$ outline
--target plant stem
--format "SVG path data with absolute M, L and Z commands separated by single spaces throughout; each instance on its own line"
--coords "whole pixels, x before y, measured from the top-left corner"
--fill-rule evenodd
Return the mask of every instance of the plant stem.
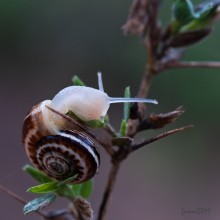
M 22 198 L 18 195 L 13 192 L 7 188 L 1 185 L 0 186 L 0 190 L 4 192 L 17 201 L 22 204 L 25 205 L 27 202 Z M 48 216 L 44 213 L 40 211 L 36 211 L 36 213 L 46 219 L 48 219 Z
M 169 62 L 162 65 L 160 69 L 159 67 L 159 71 L 162 71 L 167 69 L 178 68 L 220 68 L 220 62 L 216 61 L 217 62 L 211 61 L 177 61 L 173 62 Z
M 112 194 L 113 188 L 115 184 L 117 175 L 119 170 L 120 164 L 121 161 L 113 161 L 112 164 L 111 169 L 109 174 L 107 183 L 102 200 L 99 210 L 99 212 L 97 220 L 104 220 L 106 216 L 107 212 L 107 209 L 109 205 Z
M 138 97 L 145 98 L 147 97 L 152 82 L 153 76 L 156 71 L 155 70 L 156 56 L 156 52 L 158 44 L 159 28 L 157 23 L 158 7 L 158 0 L 149 0 L 146 8 L 148 15 L 149 23 L 146 23 L 147 26 L 148 24 L 148 28 L 144 28 L 149 30 L 148 31 L 143 33 L 142 37 L 142 41 L 147 51 L 147 62 L 144 75 L 142 79 L 138 93 Z M 143 115 L 144 113 L 145 109 L 142 104 L 141 106 L 140 104 L 140 110 Z
M 145 72 L 140 83 L 139 91 L 138 92 L 137 97 L 142 98 L 146 98 L 148 94 L 149 90 L 151 86 L 152 80 L 155 72 L 154 69 L 154 61 L 155 63 L 154 57 L 153 48 L 150 40 L 148 38 L 147 41 L 145 45 L 146 46 L 148 58 L 147 63 L 145 68 Z M 131 120 L 129 120 L 127 132 L 127 136 L 132 137 L 133 137 L 132 134 L 136 131 L 136 127 L 137 125 L 135 121 Z M 140 115 L 143 117 L 145 113 L 146 109 L 146 106 L 142 103 L 138 103 Z
M 132 151 L 134 151 L 140 149 L 142 147 L 158 140 L 166 137 L 170 135 L 172 135 L 179 132 L 183 131 L 189 128 L 191 128 L 194 126 L 190 125 L 188 126 L 187 126 L 171 130 L 163 133 L 155 137 L 147 139 L 142 142 L 138 144 L 133 145 L 132 147 Z
M 148 65 L 147 63 L 145 73 L 142 79 L 138 93 L 138 97 L 143 98 L 147 97 L 147 95 L 149 91 L 151 84 L 153 76 L 153 67 L 152 69 L 153 65 L 152 66 L 153 62 L 153 61 L 150 55 L 149 56 L 148 61 Z

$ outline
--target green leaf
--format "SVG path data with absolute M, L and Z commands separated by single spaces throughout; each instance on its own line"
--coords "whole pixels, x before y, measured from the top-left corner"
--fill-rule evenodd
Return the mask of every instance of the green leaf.
M 27 173 L 33 178 L 39 182 L 42 183 L 43 183 L 49 182 L 54 181 L 48 177 L 42 172 L 36 168 L 33 168 L 35 167 L 29 165 L 25 165 L 23 168 L 23 170 Z
M 56 190 L 56 193 L 61 196 L 63 196 L 69 198 L 74 198 L 81 195 L 81 192 L 82 184 L 75 184 L 71 185 L 69 184 L 67 185 L 67 184 L 60 187 Z
M 124 103 L 124 114 L 123 118 L 121 122 L 120 130 L 120 134 L 122 137 L 126 135 L 127 131 L 127 122 L 129 118 L 130 110 L 130 105 L 132 104 L 128 103 Z M 125 88 L 124 97 L 126 98 L 130 98 L 130 88 L 129 86 Z
M 181 27 L 180 31 L 182 32 L 191 31 L 197 30 L 204 29 L 211 26 L 216 21 L 215 17 L 219 14 L 218 13 L 217 11 L 220 3 L 216 3 L 214 4 L 209 4 L 209 5 L 205 7 L 205 6 L 198 12 L 197 13 L 197 18 L 188 23 L 182 27 Z
M 93 190 L 93 181 L 91 180 L 89 180 L 81 184 L 82 185 L 81 188 L 81 196 L 86 199 L 87 198 L 90 196 Z
M 36 211 L 45 207 L 49 205 L 53 202 L 55 201 L 56 197 L 56 195 L 54 194 L 47 194 L 43 196 L 35 199 L 29 202 L 24 206 L 23 210 L 24 214 L 25 214 Z
M 215 1 L 217 2 L 207 2 L 198 6 L 199 8 L 199 10 L 197 12 L 197 17 L 201 20 L 209 20 L 218 15 L 218 10 L 220 3 L 220 2 Z
M 124 120 L 127 122 L 129 118 L 130 110 L 130 105 L 132 105 L 128 102 L 125 102 L 124 105 Z M 126 98 L 130 98 L 130 87 L 129 86 L 125 88 L 124 97 Z
M 120 129 L 120 135 L 123 136 L 121 137 L 126 136 L 127 130 L 127 122 L 123 119 L 122 118 Z
M 71 182 L 75 179 L 77 179 L 75 178 L 79 175 L 77 174 L 76 174 L 72 176 L 67 178 L 67 179 L 64 180 L 58 183 L 58 186 L 61 186 L 67 184 Z
M 77 117 L 77 115 L 73 114 L 75 113 L 69 110 L 66 115 L 67 115 L 72 118 L 80 122 L 81 123 L 86 125 L 92 128 L 100 128 L 104 127 L 108 120 L 108 118 L 109 117 L 105 116 L 103 122 L 101 119 L 89 121 L 84 121 Z
M 83 198 L 88 198 L 92 192 L 93 188 L 93 181 L 91 180 L 85 182 L 80 184 L 76 184 L 70 185 L 71 184 L 60 186 L 56 192 L 57 193 L 61 196 L 64 196 L 68 198 L 74 198 L 80 196 L 85 197 Z
M 75 195 L 73 193 L 71 185 L 64 184 L 66 185 L 63 185 L 59 187 L 58 188 L 56 191 L 56 193 L 60 196 L 61 196 L 72 199 L 72 197 L 73 199 Z
M 53 192 L 57 190 L 59 186 L 59 183 L 57 182 L 48 182 L 50 183 L 46 183 L 36 186 L 32 187 L 27 190 L 27 192 L 38 193 L 44 193 Z
M 73 184 L 75 185 L 71 185 L 72 192 L 75 198 L 76 197 L 81 195 L 82 184 Z
M 85 124 L 92 128 L 101 128 L 105 126 L 105 118 L 104 121 L 100 120 L 95 120 L 84 122 Z
M 79 77 L 75 75 L 75 76 L 72 77 L 72 81 L 74 85 L 79 86 L 85 86 L 85 84 Z
M 173 15 L 176 20 L 181 26 L 186 24 L 195 18 L 194 7 L 191 1 L 192 0 L 175 0 L 174 4 L 173 5 Z
M 57 182 L 59 181 L 54 181 L 46 183 L 36 186 L 34 186 L 28 189 L 27 192 L 38 193 L 43 193 L 54 192 L 61 196 L 63 196 L 69 198 L 73 198 L 74 196 L 72 189 L 68 183 L 72 182 L 77 176 L 77 174 L 73 176 L 68 178 L 63 181 Z

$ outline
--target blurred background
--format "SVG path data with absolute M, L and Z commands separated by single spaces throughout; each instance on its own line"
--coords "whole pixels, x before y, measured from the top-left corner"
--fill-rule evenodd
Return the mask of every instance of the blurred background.
M 144 71 L 144 66 L 147 58 L 144 50 L 137 37 L 132 36 L 124 37 L 120 27 L 125 23 L 131 1 L 120 1 L 116 0 L 106 1 L 101 0 L 89 1 L 69 0 L 65 1 L 27 0 L 0 0 L 0 77 L 1 123 L 0 184 L 6 186 L 27 200 L 32 200 L 35 196 L 25 192 L 28 187 L 37 184 L 28 175 L 22 172 L 22 166 L 29 163 L 21 142 L 22 123 L 27 112 L 33 105 L 46 99 L 51 99 L 61 89 L 70 85 L 72 76 L 76 74 L 88 85 L 92 87 L 97 87 L 97 71 L 102 71 L 104 80 L 104 88 L 110 96 L 122 96 L 125 87 L 130 85 L 133 97 L 136 94 Z M 149 113 L 162 113 L 174 110 L 178 106 L 183 105 L 186 112 L 175 124 L 159 131 L 144 132 L 142 137 L 151 137 L 166 130 L 186 125 L 193 124 L 194 128 L 159 141 L 139 150 L 130 156 L 122 165 L 116 185 L 108 217 L 115 220 L 124 219 L 128 220 L 137 219 L 167 220 L 198 219 L 214 220 L 220 218 L 220 146 L 219 142 L 220 118 L 220 69 L 200 69 L 169 70 L 154 78 L 149 97 L 159 100 L 159 106 L 149 106 Z M 220 22 L 216 26 L 215 31 L 211 36 L 188 50 L 184 57 L 185 60 L 220 60 L 219 48 Z M 1 219 L 10 219 L 29 220 L 40 219 L 34 214 L 24 216 L 22 212 L 22 205 L 0 192 L 0 203 Z M 90 200 L 94 208 L 96 216 L 109 171 L 109 159 L 101 148 L 102 165 L 95 181 L 95 189 Z M 113 125 L 118 129 L 122 115 L 122 104 L 111 106 L 109 113 Z M 164 25 L 170 19 L 171 9 L 170 5 L 172 1 L 165 1 L 161 11 L 161 17 Z M 198 208 L 210 208 L 210 215 L 186 214 L 182 216 L 182 208 L 186 210 L 194 210 Z M 48 209 L 53 209 L 67 207 L 68 201 L 60 199 Z

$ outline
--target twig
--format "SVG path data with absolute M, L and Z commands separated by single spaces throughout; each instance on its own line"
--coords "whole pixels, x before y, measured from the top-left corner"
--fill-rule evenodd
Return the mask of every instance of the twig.
M 60 112 L 48 106 L 46 106 L 49 110 L 53 112 L 63 118 L 70 123 L 77 127 L 81 130 L 85 132 L 89 135 L 95 140 L 102 146 L 103 146 L 108 154 L 112 155 L 113 153 L 107 143 L 104 142 L 100 140 L 99 139 L 89 128 L 85 126 L 80 124 L 79 122 L 67 115 L 63 114 Z
M 112 137 L 117 137 L 118 135 L 114 128 L 110 125 L 112 124 L 107 123 L 104 128 Z
M 144 146 L 156 141 L 160 139 L 164 138 L 168 136 L 176 133 L 179 132 L 183 131 L 189 128 L 191 128 L 194 126 L 190 125 L 188 126 L 187 126 L 175 129 L 169 131 L 164 133 L 152 138 L 144 140 L 144 141 L 138 144 L 133 145 L 132 147 L 132 151 L 138 150 L 139 149 Z
M 148 0 L 133 0 L 133 1 L 130 8 L 128 18 L 126 23 L 122 28 L 124 32 L 125 35 L 130 34 L 135 34 L 142 35 L 147 32 L 148 22 L 148 13 L 146 13 L 148 5 Z
M 144 130 L 151 129 L 159 129 L 164 127 L 168 124 L 173 123 L 178 117 L 184 113 L 184 111 L 182 107 L 180 106 L 175 110 L 171 112 L 158 114 L 152 114 L 147 118 L 141 121 L 134 130 L 130 130 L 129 133 L 129 137 L 133 137 L 138 133 Z
M 23 198 L 13 192 L 7 188 L 1 185 L 0 186 L 0 190 L 4 192 L 14 199 L 20 203 L 24 205 L 27 203 Z M 36 211 L 37 214 L 45 218 L 46 219 L 48 219 L 48 215 L 47 215 L 44 213 L 40 211 Z
M 148 91 L 149 93 L 149 88 L 150 88 L 153 76 L 154 70 L 154 66 L 153 62 L 152 55 L 150 55 L 150 53 L 151 49 L 149 47 L 148 52 L 149 50 L 148 55 L 149 55 L 148 59 L 148 63 L 145 69 L 145 73 L 143 77 L 142 78 L 140 86 L 137 97 L 143 98 L 147 97 Z
M 0 186 L 0 190 L 4 192 L 17 201 L 22 204 L 25 205 L 27 202 L 22 198 L 10 190 L 1 185 Z
M 147 50 L 148 59 L 147 64 L 145 69 L 145 73 L 142 79 L 138 93 L 138 97 L 144 98 L 147 97 L 148 92 L 151 85 L 152 79 L 155 72 L 154 65 L 155 67 L 155 60 L 156 50 L 158 42 L 157 40 L 159 36 L 159 30 L 157 22 L 158 6 L 158 0 L 149 0 L 147 6 L 147 10 L 150 22 L 145 25 L 149 25 L 148 30 L 149 33 L 144 32 L 142 36 L 142 41 L 144 44 Z M 146 38 L 147 33 L 148 34 L 148 38 Z
M 168 62 L 162 65 L 158 70 L 159 72 L 165 70 L 165 69 L 180 68 L 220 68 L 220 62 L 216 61 L 217 62 L 211 61 L 176 61 L 174 62 Z
M 113 162 L 112 165 L 108 178 L 107 184 L 105 189 L 101 204 L 100 206 L 97 220 L 104 220 L 106 216 L 108 206 L 110 202 L 110 200 L 112 193 L 113 188 L 115 184 L 116 179 L 119 169 L 120 165 L 120 161 L 115 161 L 117 162 Z
M 95 134 L 90 131 L 88 127 L 84 126 L 81 124 L 76 120 L 71 117 L 60 112 L 54 109 L 49 106 L 46 106 L 50 111 L 58 115 L 70 123 L 77 127 L 83 131 L 87 133 L 92 137 L 96 139 L 96 138 Z
M 158 46 L 158 42 L 160 29 L 158 26 L 157 20 L 158 16 L 158 8 L 159 4 L 158 0 L 148 0 L 145 7 L 146 7 L 146 12 L 148 15 L 149 23 L 145 23 L 145 27 L 141 36 L 141 39 L 147 51 L 147 63 L 146 65 L 144 74 L 142 78 L 137 96 L 141 98 L 146 98 L 148 94 L 152 81 L 153 77 L 156 72 L 155 68 L 156 56 L 156 51 Z M 127 135 L 131 138 L 138 124 L 134 121 L 130 119 L 128 123 Z M 143 103 L 139 103 L 139 108 L 140 116 L 142 119 L 146 111 L 146 107 Z
M 124 28 L 125 32 L 140 34 L 142 39 L 143 44 L 145 45 L 148 51 L 148 61 L 143 79 L 142 79 L 140 87 L 138 94 L 138 97 L 146 97 L 149 90 L 154 72 L 154 66 L 155 53 L 157 45 L 158 30 L 157 19 L 158 4 L 158 0 L 133 0 L 133 2 L 130 10 L 130 14 L 127 22 Z M 119 169 L 121 163 L 125 157 L 116 159 L 115 160 L 114 155 L 112 155 L 112 166 L 108 178 L 107 184 L 105 190 L 99 210 L 98 220 L 104 220 L 105 218 L 110 199 Z M 112 129 L 108 130 L 113 137 L 116 133 L 111 131 Z M 128 153 L 126 148 L 124 152 L 127 157 Z M 135 126 L 132 122 L 130 128 Z M 152 24 L 149 25 L 148 17 Z M 149 38 L 145 37 L 149 34 Z M 144 113 L 144 106 L 142 111 Z M 109 129 L 110 127 L 106 128 Z M 148 24 L 149 26 L 148 30 Z

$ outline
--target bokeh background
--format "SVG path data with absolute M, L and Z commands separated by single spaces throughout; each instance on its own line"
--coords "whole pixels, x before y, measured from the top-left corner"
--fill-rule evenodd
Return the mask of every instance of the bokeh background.
M 107 1 L 99 0 L 90 1 L 68 0 L 64 1 L 32 0 L 0 0 L 0 8 L 0 116 L 1 151 L 0 156 L 0 183 L 6 186 L 27 200 L 31 200 L 35 196 L 24 192 L 29 187 L 36 184 L 27 174 L 23 173 L 21 169 L 23 165 L 29 163 L 24 151 L 21 141 L 21 135 L 22 123 L 26 113 L 35 104 L 43 100 L 52 98 L 59 90 L 71 84 L 71 77 L 77 73 L 90 87 L 97 87 L 97 71 L 103 72 L 105 90 L 112 96 L 122 96 L 125 86 L 130 85 L 133 97 L 137 92 L 144 69 L 146 58 L 145 51 L 136 36 L 124 37 L 120 27 L 125 23 L 131 0 L 120 1 L 116 0 Z M 152 131 L 142 134 L 147 138 L 169 129 L 191 124 L 196 127 L 183 133 L 172 136 L 152 144 L 131 155 L 123 164 L 121 168 L 108 216 L 108 220 L 135 219 L 170 220 L 195 219 L 215 220 L 220 218 L 220 146 L 219 142 L 220 106 L 220 69 L 200 69 L 171 70 L 166 72 L 154 78 L 149 97 L 159 99 L 159 106 L 149 106 L 149 113 L 158 113 L 171 111 L 182 104 L 187 112 L 173 125 L 159 131 Z M 218 23 L 213 34 L 201 43 L 190 48 L 184 56 L 184 60 L 220 60 L 220 23 Z M 22 205 L 0 192 L 0 205 L 1 219 L 10 219 L 29 220 L 40 219 L 34 214 L 23 216 L 22 211 Z M 96 178 L 94 191 L 90 200 L 94 208 L 96 216 L 106 181 L 109 168 L 109 159 L 101 149 L 102 164 L 99 174 Z M 109 112 L 112 124 L 118 129 L 122 111 L 122 105 L 113 105 Z M 169 20 L 171 12 L 171 0 L 165 2 L 161 10 L 161 17 L 164 25 Z M 207 215 L 186 214 L 182 216 L 182 207 L 186 210 L 194 210 L 198 208 L 210 208 L 211 213 Z M 67 205 L 67 201 L 60 199 L 48 209 L 62 208 Z

